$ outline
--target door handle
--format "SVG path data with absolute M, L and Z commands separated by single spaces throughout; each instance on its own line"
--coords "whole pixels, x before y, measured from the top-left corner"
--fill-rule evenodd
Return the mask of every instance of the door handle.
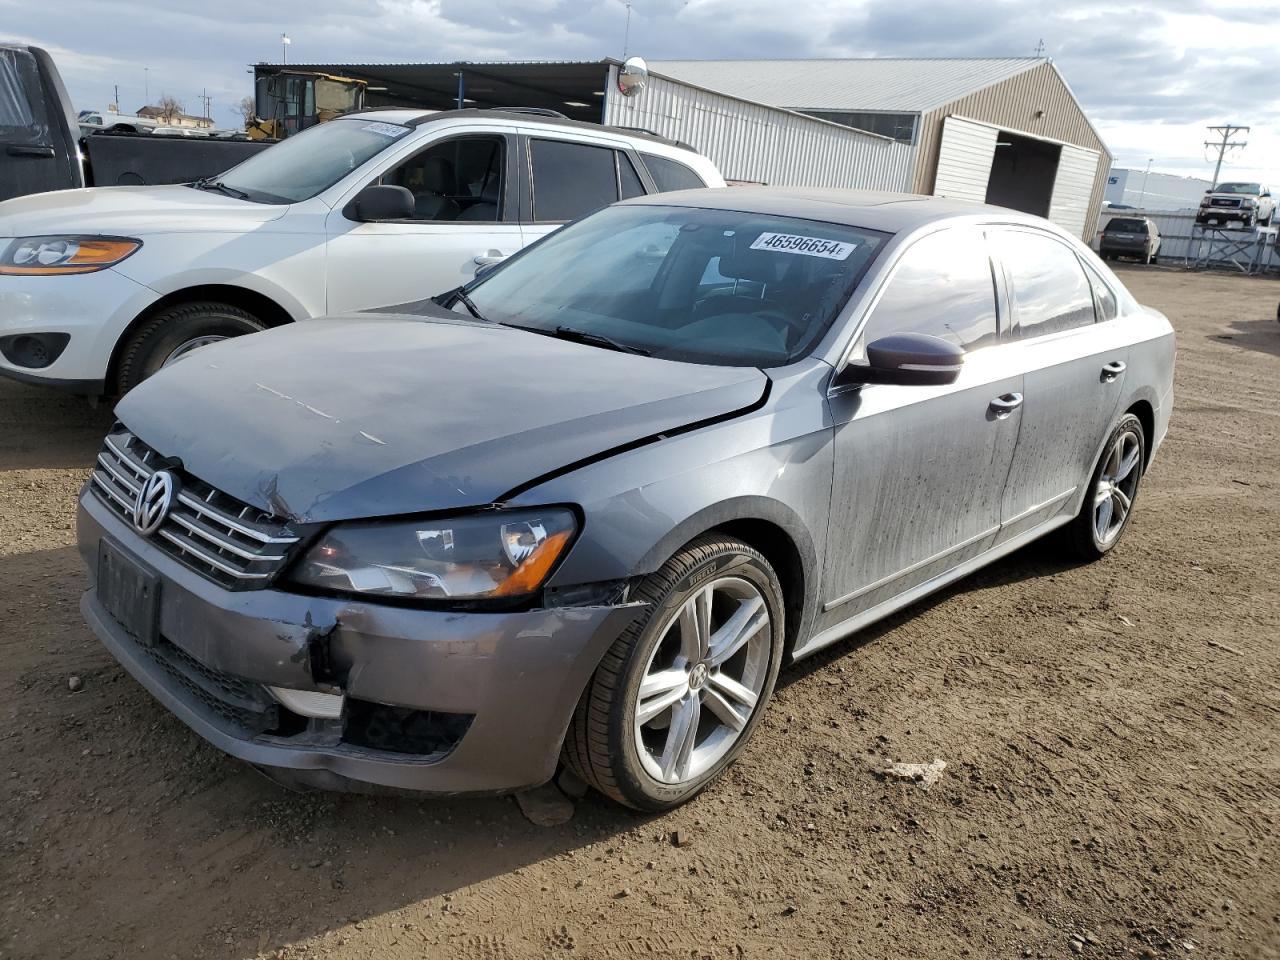
M 1100 377 L 1101 381 L 1105 383 L 1113 382 L 1126 370 L 1126 364 L 1122 361 L 1112 361 L 1103 366 Z
M 55 152 L 52 146 L 24 145 L 10 145 L 6 147 L 6 153 L 11 156 L 37 157 L 40 158 L 51 158 L 55 156 Z
M 479 267 L 488 266 L 498 263 L 506 259 L 507 255 L 496 250 L 492 250 L 487 253 L 475 256 L 473 260 L 474 264 Z
M 1001 420 L 1006 419 L 1023 404 L 1023 394 L 1012 392 L 1000 396 L 992 400 L 989 405 L 990 410 L 996 418 Z

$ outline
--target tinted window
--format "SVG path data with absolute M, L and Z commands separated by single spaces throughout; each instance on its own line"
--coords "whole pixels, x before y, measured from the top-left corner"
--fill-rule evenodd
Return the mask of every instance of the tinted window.
M 640 179 L 630 158 L 625 153 L 618 153 L 618 166 L 622 200 L 644 195 L 646 191 Z
M 1040 336 L 1091 324 L 1096 321 L 1092 290 L 1075 253 L 1064 244 L 1046 235 L 1022 232 L 1004 231 L 998 235 L 998 250 L 1012 282 L 1019 338 Z
M 909 248 L 900 261 L 887 288 L 872 313 L 863 336 L 864 344 L 892 334 L 917 333 L 940 337 L 969 350 L 989 344 L 998 338 L 993 276 L 984 238 L 978 230 L 950 229 L 924 237 Z
M 1123 218 L 1114 218 L 1106 225 L 1105 232 L 1146 233 L 1147 229 L 1146 221 L 1141 219 Z
M 414 196 L 415 219 L 435 221 L 492 222 L 499 221 L 503 184 L 504 140 L 498 137 L 467 137 L 436 144 L 417 154 L 382 177 L 381 183 L 406 187 Z
M 1087 273 L 1095 294 L 1097 309 L 1097 320 L 1104 321 L 1114 319 L 1118 312 L 1116 297 L 1110 288 L 1092 268 L 1087 268 Z
M 536 139 L 531 141 L 533 188 L 533 217 L 535 221 L 562 221 L 575 220 L 618 200 L 618 185 L 614 150 L 577 143 Z
M 691 168 L 675 160 L 646 153 L 641 155 L 644 162 L 657 187 L 659 192 L 701 188 L 708 186 Z
M 27 51 L 0 49 L 0 142 L 48 145 L 51 141 L 45 115 L 41 82 L 34 56 Z
M 554 233 L 467 289 L 478 310 L 488 319 L 553 335 L 570 331 L 590 333 L 665 358 L 715 364 L 770 366 L 787 363 L 809 352 L 827 329 L 883 243 L 884 234 L 845 225 L 723 210 L 639 205 L 611 207 Z

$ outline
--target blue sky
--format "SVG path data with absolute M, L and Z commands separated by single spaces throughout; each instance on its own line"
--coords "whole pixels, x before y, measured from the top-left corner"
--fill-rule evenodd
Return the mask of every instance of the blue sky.
M 774 0 L 634 0 L 629 51 L 651 59 L 680 58 L 895 56 L 1027 56 L 1042 39 L 1122 165 L 1192 175 L 1208 176 L 1213 167 L 1203 147 L 1205 125 L 1229 121 L 1252 125 L 1248 149 L 1231 158 L 1223 176 L 1268 180 L 1280 171 L 1280 1 L 1274 0 L 1089 0 L 976 3 L 959 0 L 828 0 L 824 3 L 783 5 Z M 239 124 L 235 104 L 251 91 L 250 62 L 280 59 L 280 32 L 290 34 L 290 60 L 320 62 L 519 59 L 595 59 L 622 54 L 625 8 L 621 0 L 509 0 L 488 4 L 467 0 L 167 0 L 162 4 L 117 0 L 59 0 L 55 3 L 0 0 L 0 39 L 38 43 L 54 54 L 78 108 L 105 108 L 117 83 L 127 113 L 167 92 L 181 99 L 190 112 L 200 112 L 200 93 L 208 91 L 217 123 Z

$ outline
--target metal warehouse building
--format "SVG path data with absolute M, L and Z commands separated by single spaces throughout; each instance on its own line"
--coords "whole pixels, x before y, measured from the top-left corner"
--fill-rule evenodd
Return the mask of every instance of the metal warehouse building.
M 1111 157 L 1054 63 L 1044 58 L 990 59 L 714 60 L 653 62 L 647 84 L 627 96 L 617 84 L 622 63 L 612 59 L 590 62 L 328 64 L 289 64 L 290 70 L 313 70 L 367 80 L 369 105 L 410 105 L 431 108 L 522 106 L 557 110 L 574 119 L 645 129 L 688 143 L 711 158 L 728 179 L 798 186 L 833 186 L 918 192 L 993 203 L 1045 216 L 1087 238 L 1099 213 Z M 257 79 L 281 69 L 281 65 L 257 64 Z

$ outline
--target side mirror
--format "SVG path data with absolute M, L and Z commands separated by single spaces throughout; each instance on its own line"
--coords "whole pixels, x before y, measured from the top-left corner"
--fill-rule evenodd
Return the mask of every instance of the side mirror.
M 413 195 L 407 188 L 396 185 L 372 185 L 363 189 L 351 202 L 345 212 L 353 219 L 362 222 L 370 222 L 411 219 L 414 214 L 415 201 Z
M 943 385 L 952 383 L 958 378 L 964 359 L 964 349 L 948 341 L 929 335 L 911 333 L 887 336 L 874 341 L 866 347 L 867 359 L 866 364 L 849 364 L 840 374 L 840 382 L 851 384 L 872 383 L 906 385 Z

